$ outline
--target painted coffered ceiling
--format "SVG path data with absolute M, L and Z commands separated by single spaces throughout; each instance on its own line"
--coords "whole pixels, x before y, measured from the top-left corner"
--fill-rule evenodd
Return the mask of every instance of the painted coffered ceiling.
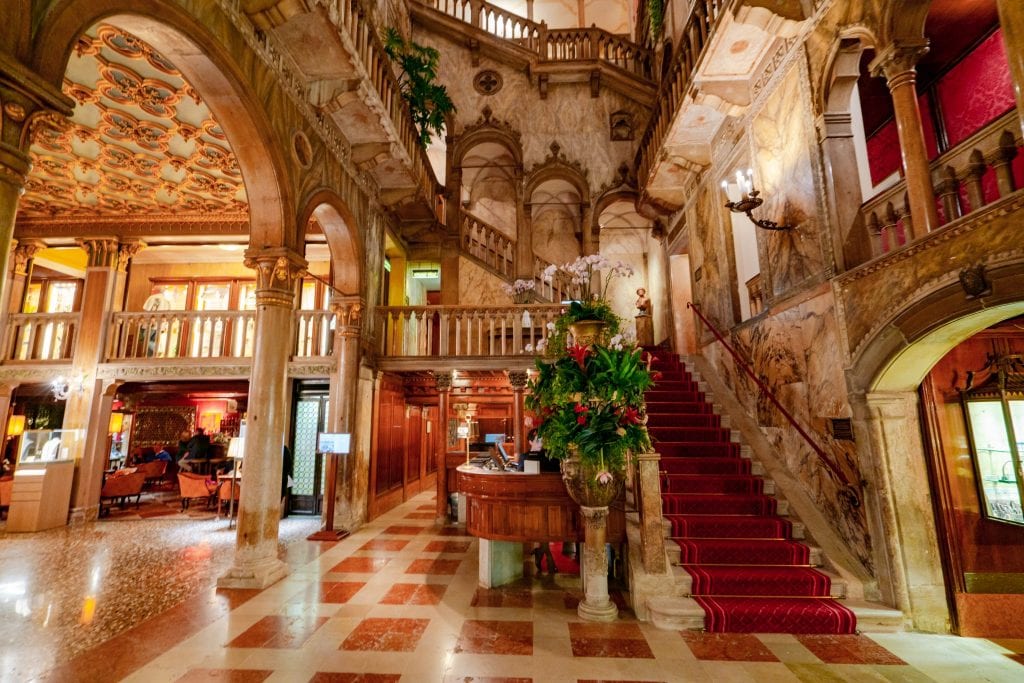
M 209 218 L 244 219 L 248 207 L 240 170 L 226 137 L 200 96 L 173 65 L 142 40 L 109 25 L 97 24 L 78 40 L 64 76 L 63 91 L 76 101 L 75 112 L 63 130 L 45 130 L 29 149 L 33 166 L 19 209 L 19 218 L 35 219 L 102 216 L 201 216 Z

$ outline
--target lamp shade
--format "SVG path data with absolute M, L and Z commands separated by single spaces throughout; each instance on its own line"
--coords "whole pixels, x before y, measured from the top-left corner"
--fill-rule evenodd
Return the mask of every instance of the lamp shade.
M 244 456 L 244 438 L 238 437 L 232 437 L 229 442 L 227 457 L 233 459 L 242 459 Z
M 8 422 L 7 429 L 7 435 L 11 437 L 19 436 L 24 432 L 26 421 L 25 415 L 11 415 Z
M 108 428 L 108 433 L 112 435 L 120 433 L 123 429 L 124 413 L 118 412 L 111 412 Z

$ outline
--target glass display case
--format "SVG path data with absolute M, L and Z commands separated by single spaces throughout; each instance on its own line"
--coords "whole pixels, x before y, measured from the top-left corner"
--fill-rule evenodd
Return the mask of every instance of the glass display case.
M 69 460 L 72 446 L 79 436 L 81 430 L 41 429 L 37 430 L 27 430 L 22 434 L 21 447 L 18 460 L 19 464 L 42 463 L 65 460 Z

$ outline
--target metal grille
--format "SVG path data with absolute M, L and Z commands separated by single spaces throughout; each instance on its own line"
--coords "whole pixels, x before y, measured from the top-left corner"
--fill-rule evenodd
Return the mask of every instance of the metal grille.
M 299 401 L 296 410 L 296 423 L 295 430 L 293 474 L 294 484 L 292 490 L 292 495 L 314 495 L 316 451 L 316 444 L 320 415 L 320 400 Z

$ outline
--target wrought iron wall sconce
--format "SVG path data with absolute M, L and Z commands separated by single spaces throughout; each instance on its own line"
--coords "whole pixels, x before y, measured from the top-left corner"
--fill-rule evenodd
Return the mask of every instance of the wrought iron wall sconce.
M 741 198 L 737 201 L 730 200 L 725 203 L 725 207 L 736 213 L 745 214 L 755 226 L 768 230 L 779 231 L 793 229 L 792 225 L 780 224 L 767 219 L 755 219 L 751 212 L 761 206 L 764 200 L 759 196 L 760 192 L 753 186 L 752 169 L 748 169 L 745 176 L 741 171 L 736 171 L 736 184 L 741 193 Z M 728 199 L 729 180 L 723 180 L 721 186 Z

